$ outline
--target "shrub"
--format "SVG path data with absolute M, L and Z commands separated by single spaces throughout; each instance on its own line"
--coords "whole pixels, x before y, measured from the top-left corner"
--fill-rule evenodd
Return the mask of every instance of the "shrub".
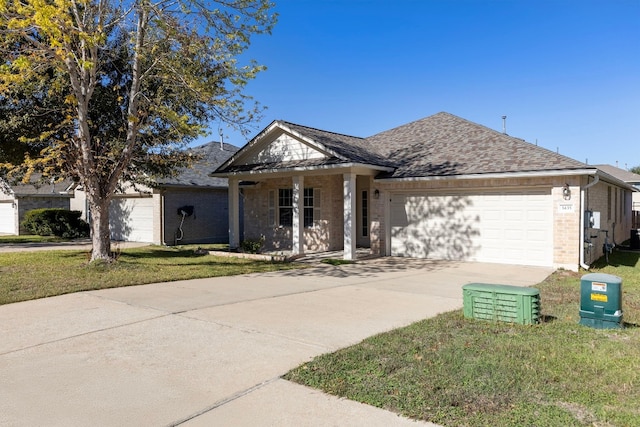
M 78 211 L 72 211 L 64 209 L 35 209 L 26 212 L 25 217 L 21 225 L 29 232 L 36 235 L 47 236 L 51 235 L 63 238 L 77 238 L 89 236 L 89 224 L 80 218 L 82 212 Z
M 242 241 L 240 245 L 242 251 L 246 253 L 256 254 L 261 252 L 265 239 L 262 235 L 259 239 L 247 239 Z

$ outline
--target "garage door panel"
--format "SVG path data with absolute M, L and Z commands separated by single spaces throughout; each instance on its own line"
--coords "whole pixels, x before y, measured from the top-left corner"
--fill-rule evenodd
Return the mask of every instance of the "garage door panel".
M 392 195 L 391 209 L 392 217 L 391 255 L 399 256 L 424 257 L 438 259 L 462 259 L 489 262 L 550 266 L 552 262 L 552 219 L 550 191 L 521 194 L 506 192 L 487 192 L 483 194 L 431 195 Z
M 526 213 L 521 210 L 508 210 L 506 211 L 505 212 L 505 218 L 504 216 L 505 221 L 524 221 L 526 217 Z
M 114 240 L 144 242 L 153 242 L 153 199 L 149 197 L 147 198 L 116 198 L 112 200 L 110 207 L 110 220 L 111 238 Z
M 0 232 L 3 233 L 16 234 L 15 213 L 15 209 L 13 203 L 9 202 L 0 203 Z
M 392 197 L 391 210 L 392 214 L 391 223 L 391 253 L 395 256 L 402 256 L 441 259 L 464 259 L 469 256 L 476 246 L 474 239 L 480 232 L 476 225 L 478 219 L 466 209 L 471 205 L 469 200 L 459 196 L 436 198 L 429 199 L 422 196 L 408 196 L 398 195 Z M 398 212 L 398 216 L 393 215 Z

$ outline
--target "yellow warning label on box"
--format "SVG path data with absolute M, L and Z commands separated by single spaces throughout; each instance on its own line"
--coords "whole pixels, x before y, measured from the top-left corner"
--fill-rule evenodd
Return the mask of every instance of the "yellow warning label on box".
M 591 296 L 591 300 L 596 301 L 603 302 L 607 302 L 608 300 L 608 298 L 606 294 L 600 294 L 592 293 Z

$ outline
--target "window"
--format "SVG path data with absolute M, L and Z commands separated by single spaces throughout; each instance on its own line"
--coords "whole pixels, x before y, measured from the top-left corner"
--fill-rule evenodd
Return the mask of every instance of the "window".
M 304 188 L 304 227 L 308 228 L 313 226 L 314 216 L 314 188 Z
M 361 227 L 362 237 L 367 237 L 368 235 L 368 193 L 365 189 L 363 192 L 362 190 L 362 215 L 361 213 L 362 219 L 362 225 Z
M 320 190 L 306 187 L 303 191 L 303 226 L 307 228 L 314 226 L 314 218 L 319 220 L 320 196 Z M 293 189 L 278 189 L 278 203 L 277 207 L 278 213 L 278 221 L 277 225 L 290 228 L 293 224 Z M 272 212 L 276 210 L 270 195 L 269 206 L 269 215 L 272 216 Z
M 293 214 L 293 189 L 279 189 L 278 206 L 278 224 L 281 226 L 292 226 Z

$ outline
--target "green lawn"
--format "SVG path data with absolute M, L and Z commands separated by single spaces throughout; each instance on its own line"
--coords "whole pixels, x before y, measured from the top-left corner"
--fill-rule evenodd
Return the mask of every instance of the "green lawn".
M 22 235 L 0 235 L 0 245 L 9 244 L 37 243 L 60 242 L 68 240 L 53 236 Z
M 449 426 L 640 426 L 640 265 L 638 253 L 614 253 L 611 266 L 600 266 L 591 271 L 617 275 L 623 279 L 623 308 L 626 329 L 598 330 L 579 325 L 580 278 L 584 274 L 559 271 L 537 286 L 541 295 L 543 322 L 533 327 L 465 319 L 461 310 L 443 314 L 394 331 L 369 338 L 357 345 L 319 357 L 286 374 L 286 378 L 336 395 L 387 409 L 409 417 Z
M 196 247 L 185 247 L 173 248 L 158 246 L 151 246 L 135 249 L 125 249 L 120 252 L 116 264 L 88 264 L 89 255 L 88 251 L 65 250 L 61 251 L 16 252 L 0 253 L 0 304 L 5 304 L 81 291 L 198 278 L 232 275 L 297 268 L 302 266 L 289 263 L 275 263 L 204 255 L 196 251 Z

